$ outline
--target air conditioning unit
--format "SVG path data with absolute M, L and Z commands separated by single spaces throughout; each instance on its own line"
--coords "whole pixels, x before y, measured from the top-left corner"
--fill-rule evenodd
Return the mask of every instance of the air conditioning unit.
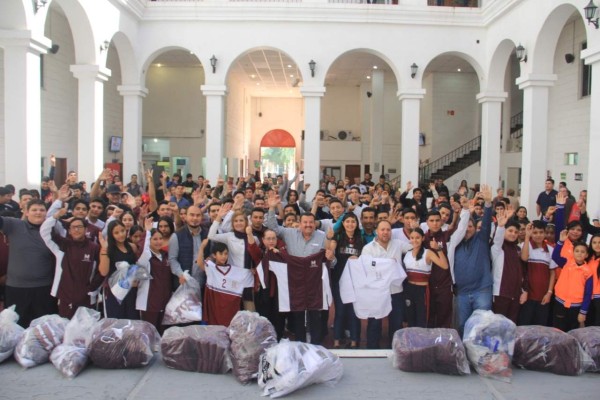
M 337 135 L 338 140 L 347 141 L 352 141 L 353 139 L 352 132 L 348 130 L 340 130 Z

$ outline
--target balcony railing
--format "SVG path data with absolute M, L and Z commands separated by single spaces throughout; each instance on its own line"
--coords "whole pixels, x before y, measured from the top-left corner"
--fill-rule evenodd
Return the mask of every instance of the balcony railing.
M 355 4 L 387 4 L 398 5 L 409 4 L 413 5 L 422 1 L 422 5 L 434 6 L 457 7 L 467 7 L 474 8 L 479 7 L 482 0 L 401 0 L 310 0 L 306 3 L 332 3 Z M 305 0 L 220 0 L 220 2 L 258 2 L 265 3 L 269 2 L 280 3 L 303 3 Z M 204 0 L 145 0 L 148 2 L 164 3 L 168 2 L 175 3 L 181 3 L 204 2 Z M 219 0 L 206 0 L 206 2 L 219 2 Z

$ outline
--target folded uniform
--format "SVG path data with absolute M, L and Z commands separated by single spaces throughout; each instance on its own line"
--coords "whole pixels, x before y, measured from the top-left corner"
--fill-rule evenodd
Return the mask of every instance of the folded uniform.
M 218 374 L 225 373 L 231 369 L 231 360 L 229 354 L 230 341 L 224 326 L 218 326 L 214 325 L 208 326 L 193 325 L 184 327 L 172 327 L 166 330 L 161 341 L 161 351 L 164 363 L 170 368 L 187 371 Z
M 589 372 L 600 372 L 600 326 L 590 326 L 583 328 L 576 329 L 568 332 L 571 336 L 575 337 L 586 353 L 590 356 L 593 361 L 593 365 L 586 369 Z
M 15 357 L 21 366 L 28 368 L 34 367 L 48 362 L 52 350 L 62 342 L 64 336 L 65 328 L 69 320 L 54 314 L 43 316 L 32 321 L 29 328 L 25 330 L 15 349 Z
M 398 330 L 394 335 L 392 346 L 392 360 L 394 367 L 406 372 L 433 372 L 450 375 L 461 375 L 470 374 L 470 371 L 464 347 L 456 329 L 436 328 L 432 329 L 411 327 Z

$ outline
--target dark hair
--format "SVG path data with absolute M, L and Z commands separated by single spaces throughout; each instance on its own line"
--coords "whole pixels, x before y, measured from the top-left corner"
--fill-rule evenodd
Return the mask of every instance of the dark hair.
M 264 216 L 265 212 L 264 209 L 259 207 L 254 207 L 253 209 L 252 207 L 251 214 L 254 214 L 256 212 L 262 213 Z
M 377 213 L 377 210 L 375 208 L 371 207 L 364 207 L 361 212 L 361 217 L 367 212 L 371 212 L 375 214 Z
M 593 249 L 592 246 L 592 242 L 594 238 L 600 238 L 600 234 L 596 234 L 592 236 L 589 243 L 588 253 L 589 253 L 588 261 L 590 261 L 596 257 L 596 253 Z M 598 277 L 600 277 L 600 271 L 598 271 Z M 600 258 L 600 257 L 597 257 L 598 258 Z
M 157 228 L 158 228 L 161 221 L 163 221 L 167 223 L 169 227 L 170 231 L 171 235 L 172 234 L 175 232 L 175 228 L 173 219 L 171 217 L 165 216 L 163 216 L 159 218 L 157 222 Z
M 582 246 L 586 248 L 586 251 L 590 252 L 589 251 L 588 246 L 584 241 L 580 240 L 577 240 L 572 243 L 573 244 L 573 248 L 574 250 L 577 246 L 578 247 Z
M 109 257 L 112 261 L 115 257 L 116 252 L 120 250 L 118 250 L 116 239 L 115 241 L 113 234 L 114 229 L 118 226 L 125 228 L 124 224 L 119 220 L 113 220 L 108 224 L 107 233 L 107 239 L 108 245 L 107 252 Z M 131 246 L 128 240 L 125 240 L 124 246 L 129 254 L 133 251 Z
M 287 218 L 291 216 L 294 217 L 295 220 L 297 220 L 297 214 L 293 213 L 288 213 L 284 215 L 284 220 L 283 218 L 284 222 Z
M 289 189 L 286 196 L 286 201 L 289 203 L 290 196 L 292 193 L 295 194 L 297 201 L 299 198 L 299 196 L 298 191 L 297 191 L 293 189 Z
M 134 234 L 140 231 L 143 232 L 145 231 L 144 228 L 138 225 L 135 225 L 130 228 L 128 236 L 128 240 L 130 240 Z
M 41 205 L 45 207 L 46 207 L 45 203 L 41 199 L 37 199 L 33 198 L 27 204 L 26 209 L 28 210 L 34 205 Z
M 551 182 L 554 186 L 555 182 L 554 179 L 553 179 L 549 177 L 550 178 L 547 178 L 545 182 Z
M 75 199 L 70 205 L 72 210 L 73 209 L 78 205 L 81 204 L 85 205 L 85 206 L 89 211 L 89 203 L 82 199 Z
M 222 253 L 225 251 L 228 251 L 228 246 L 224 243 L 213 241 L 211 241 L 211 254 Z
M 87 225 L 87 223 L 84 218 L 75 217 L 74 216 L 68 224 L 67 228 L 70 228 L 73 222 L 78 221 L 82 222 L 84 226 L 84 229 Z
M 329 202 L 329 206 L 330 206 L 335 203 L 339 203 L 342 207 L 344 207 L 342 201 L 337 198 L 331 198 L 331 200 Z
M 426 220 L 427 220 L 432 216 L 437 216 L 441 218 L 441 215 L 439 211 L 435 210 L 432 210 L 427 213 Z
M 517 221 L 511 220 L 510 220 L 506 222 L 505 227 L 506 230 L 511 227 L 515 227 L 518 231 L 520 229 L 520 225 Z
M 535 220 L 533 221 L 532 222 L 532 228 L 535 229 L 540 229 L 545 230 L 546 225 L 541 221 L 539 220 Z
M 133 212 L 129 210 L 126 210 L 120 215 L 119 220 L 123 221 L 122 220 L 125 215 L 131 215 L 133 219 L 134 223 L 133 227 L 138 225 L 138 222 Z
M 445 202 L 440 204 L 439 203 L 438 210 L 439 210 L 443 208 L 447 209 L 451 211 L 452 211 L 452 208 L 450 204 Z
M 343 218 L 343 221 L 350 219 L 355 219 L 356 225 L 353 235 L 353 244 L 356 249 L 360 251 L 364 247 L 364 242 L 360 230 L 357 216 L 353 213 L 346 213 Z M 337 249 L 345 247 L 350 243 L 350 239 L 342 225 L 340 226 L 338 231 L 335 232 L 335 239 L 338 244 Z
M 580 221 L 571 221 L 566 225 L 566 229 L 567 231 L 577 227 L 579 227 L 583 229 L 583 227 Z
M 423 192 L 421 188 L 417 187 L 418 188 L 413 189 L 413 194 L 417 192 L 418 192 L 422 194 Z
M 31 193 L 30 190 L 24 188 L 19 190 L 19 199 L 26 195 L 30 195 L 31 197 Z
M 305 212 L 300 215 L 300 220 L 303 217 L 309 217 L 316 220 L 316 219 L 315 215 L 310 212 Z
M 412 208 L 405 208 L 402 210 L 402 214 L 404 217 L 404 215 L 412 213 L 413 214 L 416 216 L 417 216 L 417 212 Z
M 94 203 L 100 203 L 103 207 L 104 208 L 106 207 L 106 203 L 105 202 L 102 198 L 97 197 L 90 200 L 89 204 Z
M 425 246 L 422 244 L 415 258 L 417 261 L 421 259 L 422 259 L 423 256 L 425 251 Z M 419 234 L 422 237 L 426 236 L 425 235 L 422 229 L 418 227 L 411 230 L 411 234 L 415 232 Z

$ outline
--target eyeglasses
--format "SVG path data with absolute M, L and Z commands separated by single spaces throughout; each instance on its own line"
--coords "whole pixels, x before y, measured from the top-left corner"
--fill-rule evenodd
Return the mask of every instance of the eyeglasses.
M 83 229 L 86 227 L 83 225 L 78 225 L 74 226 L 70 226 L 71 229 Z

